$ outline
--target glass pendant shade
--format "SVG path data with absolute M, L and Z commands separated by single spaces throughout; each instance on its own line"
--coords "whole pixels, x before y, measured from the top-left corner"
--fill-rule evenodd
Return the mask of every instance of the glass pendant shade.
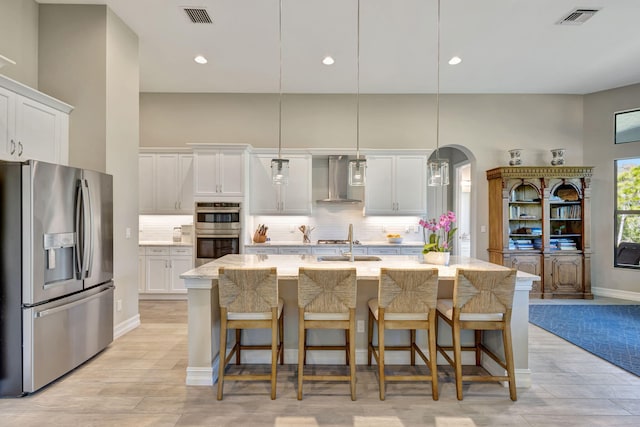
M 366 181 L 366 159 L 356 159 L 354 160 L 350 160 L 349 165 L 349 186 L 364 186 Z
M 272 159 L 271 163 L 272 179 L 272 183 L 275 185 L 287 185 L 289 178 L 289 159 L 279 159 Z
M 437 159 L 428 162 L 428 186 L 443 186 L 449 184 L 449 164 L 448 160 Z

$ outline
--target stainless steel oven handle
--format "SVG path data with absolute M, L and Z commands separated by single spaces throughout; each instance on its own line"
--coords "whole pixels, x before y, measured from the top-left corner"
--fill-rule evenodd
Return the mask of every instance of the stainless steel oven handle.
M 197 234 L 196 237 L 197 238 L 239 238 L 239 235 L 231 234 L 232 235 L 214 234 Z
M 233 213 L 240 213 L 241 209 L 239 208 L 227 208 L 229 209 L 221 208 L 196 208 L 196 213 L 215 214 L 220 213 L 224 214 Z
M 103 293 L 108 291 L 112 289 L 112 287 L 108 287 L 96 294 L 89 297 L 78 300 L 55 308 L 49 309 L 34 313 L 34 318 L 39 318 L 54 314 L 58 312 L 67 310 L 76 306 L 87 303 L 87 302 L 102 296 Z

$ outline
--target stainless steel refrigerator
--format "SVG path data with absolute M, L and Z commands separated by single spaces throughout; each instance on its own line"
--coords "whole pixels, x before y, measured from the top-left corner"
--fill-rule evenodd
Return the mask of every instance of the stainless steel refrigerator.
M 97 172 L 37 161 L 19 162 L 0 162 L 0 396 L 18 396 L 36 391 L 78 366 L 102 350 L 113 341 L 113 185 L 111 176 Z

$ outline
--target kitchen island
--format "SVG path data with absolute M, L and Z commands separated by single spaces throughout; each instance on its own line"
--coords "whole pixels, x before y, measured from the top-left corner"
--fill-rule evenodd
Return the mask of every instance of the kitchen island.
M 285 300 L 284 353 L 286 363 L 297 363 L 297 280 L 299 267 L 312 267 L 335 268 L 356 267 L 358 284 L 356 316 L 357 327 L 356 348 L 356 360 L 358 364 L 366 364 L 367 353 L 366 324 L 368 320 L 367 300 L 377 297 L 378 276 L 381 267 L 398 268 L 439 268 L 438 298 L 451 298 L 456 267 L 501 270 L 505 267 L 476 259 L 452 256 L 450 266 L 438 266 L 424 263 L 422 256 L 382 256 L 379 261 L 320 261 L 318 257 L 311 255 L 227 255 L 214 261 L 184 273 L 180 277 L 185 279 L 188 296 L 188 363 L 186 378 L 186 385 L 212 385 L 216 383 L 219 347 L 219 311 L 217 285 L 219 267 L 277 267 L 280 298 Z M 528 365 L 528 312 L 529 294 L 533 281 L 540 280 L 539 276 L 518 271 L 512 318 L 512 331 L 517 387 L 530 387 L 530 371 Z M 310 364 L 344 364 L 344 352 L 309 352 L 307 359 Z M 484 334 L 484 343 L 500 355 L 502 345 L 499 331 L 489 331 Z M 254 352 L 243 353 L 243 363 L 268 363 L 270 352 Z M 259 343 L 268 342 L 270 335 L 268 331 L 246 331 L 246 339 Z M 341 340 L 344 336 L 338 331 L 309 331 L 314 332 L 325 332 L 322 337 L 309 334 L 309 341 L 320 340 Z M 408 355 L 391 352 L 387 358 L 388 363 L 408 364 Z M 439 326 L 439 343 L 450 343 L 450 328 L 441 322 Z M 394 333 L 387 338 L 387 344 L 400 343 L 407 339 L 405 331 L 389 331 Z M 500 369 L 489 357 L 482 361 L 483 366 L 493 374 Z M 463 356 L 464 364 L 475 364 L 472 352 Z M 473 331 L 464 331 L 463 345 L 473 339 Z M 419 345 L 426 349 L 425 335 L 419 337 Z M 447 363 L 439 355 L 438 364 Z

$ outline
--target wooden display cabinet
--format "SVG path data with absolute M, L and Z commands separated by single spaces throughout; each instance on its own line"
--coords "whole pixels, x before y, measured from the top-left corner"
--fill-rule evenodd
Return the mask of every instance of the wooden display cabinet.
M 591 253 L 590 240 L 590 179 L 592 175 L 592 167 L 566 167 L 562 166 L 546 167 L 511 166 L 492 169 L 486 172 L 489 183 L 489 261 L 540 276 L 543 280 L 534 283 L 530 296 L 534 298 L 592 298 L 590 264 Z

